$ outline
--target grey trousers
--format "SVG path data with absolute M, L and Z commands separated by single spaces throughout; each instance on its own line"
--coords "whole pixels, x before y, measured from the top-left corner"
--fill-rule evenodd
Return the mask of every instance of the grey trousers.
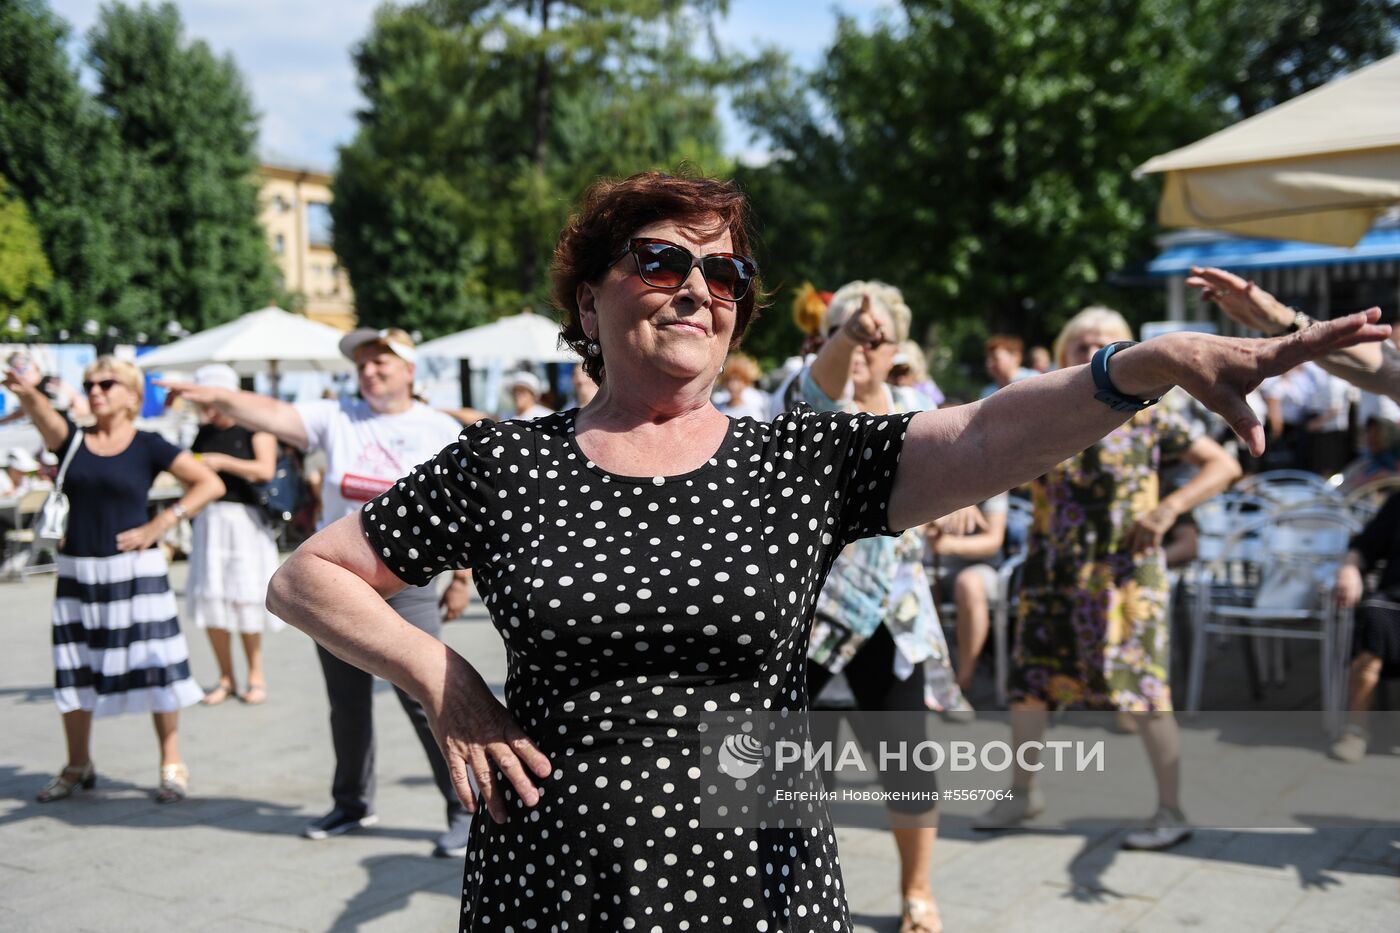
M 375 745 L 373 715 L 373 676 L 342 660 L 318 645 L 318 654 L 324 674 L 330 707 L 330 723 L 336 762 L 332 790 L 335 805 L 356 818 L 374 811 L 375 777 Z M 445 760 L 429 727 L 426 713 L 417 701 L 396 687 L 395 692 L 409 718 L 428 757 L 435 781 L 446 802 L 448 823 L 465 811 L 453 787 Z M 440 637 L 441 626 L 435 586 L 408 588 L 388 600 L 390 606 L 403 618 L 415 627 L 435 637 Z

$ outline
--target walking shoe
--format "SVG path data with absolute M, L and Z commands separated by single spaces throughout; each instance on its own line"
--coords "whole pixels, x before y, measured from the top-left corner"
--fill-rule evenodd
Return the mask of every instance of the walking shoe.
M 461 858 L 466 854 L 471 823 L 471 815 L 464 810 L 450 816 L 448 829 L 436 838 L 433 856 L 440 858 Z
M 1045 798 L 1038 788 L 1032 787 L 1028 790 L 1012 788 L 1013 796 L 999 801 L 983 815 L 974 820 L 972 827 L 977 830 L 986 831 L 1015 828 L 1043 812 L 1045 807 Z
M 91 790 L 96 785 L 96 775 L 94 763 L 90 761 L 80 768 L 67 766 L 44 787 L 35 797 L 37 802 L 45 803 L 67 798 L 80 789 Z
M 373 826 L 378 823 L 378 817 L 373 813 L 367 813 L 360 817 L 354 817 L 341 808 L 335 808 L 319 819 L 309 824 L 303 829 L 302 834 L 307 839 L 320 840 Z
M 1157 851 L 1168 849 L 1185 841 L 1192 835 L 1192 831 L 1182 811 L 1160 805 L 1149 826 L 1144 829 L 1128 833 L 1121 844 L 1123 849 Z
M 1331 745 L 1329 752 L 1331 758 L 1348 763 L 1356 763 L 1363 759 L 1366 754 L 1369 737 L 1367 730 L 1359 725 L 1352 724 L 1347 726 L 1341 738 Z

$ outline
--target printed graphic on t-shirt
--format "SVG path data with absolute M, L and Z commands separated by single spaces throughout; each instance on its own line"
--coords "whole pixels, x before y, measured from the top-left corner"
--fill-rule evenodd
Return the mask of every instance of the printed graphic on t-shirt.
M 342 478 L 340 485 L 340 494 L 345 500 L 355 502 L 366 502 L 392 488 L 396 480 L 370 477 L 347 473 Z

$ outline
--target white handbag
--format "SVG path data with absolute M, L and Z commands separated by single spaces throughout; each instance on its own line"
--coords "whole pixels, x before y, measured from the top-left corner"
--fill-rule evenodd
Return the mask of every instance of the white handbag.
M 54 489 L 49 493 L 38 512 L 33 528 L 35 540 L 60 542 L 65 537 L 70 505 L 68 499 L 62 490 L 68 468 L 79 447 L 85 442 L 82 430 L 75 428 L 75 436 L 66 453 L 56 477 Z

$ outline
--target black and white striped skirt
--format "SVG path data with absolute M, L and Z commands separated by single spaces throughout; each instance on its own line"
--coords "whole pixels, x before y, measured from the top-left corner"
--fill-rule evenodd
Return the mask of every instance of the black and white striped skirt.
M 106 557 L 59 556 L 57 590 L 52 612 L 55 671 L 55 701 L 61 712 L 87 710 L 98 716 L 148 712 L 171 712 L 198 702 L 204 694 L 191 676 L 187 644 L 179 628 L 175 596 L 169 585 L 166 560 L 158 547 Z

